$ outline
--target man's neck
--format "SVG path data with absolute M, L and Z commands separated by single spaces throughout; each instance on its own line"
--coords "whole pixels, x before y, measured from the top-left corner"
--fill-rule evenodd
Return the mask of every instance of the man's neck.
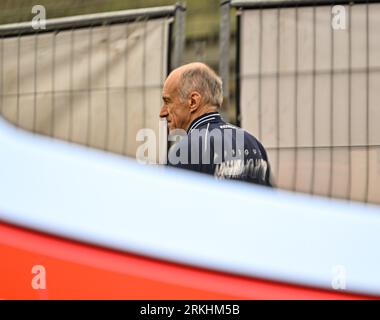
M 217 112 L 218 110 L 219 109 L 215 106 L 211 106 L 207 105 L 209 106 L 205 106 L 193 113 L 192 114 L 190 118 L 190 120 L 187 126 L 186 131 L 190 128 L 189 127 L 194 120 L 200 117 L 205 114 L 212 112 Z

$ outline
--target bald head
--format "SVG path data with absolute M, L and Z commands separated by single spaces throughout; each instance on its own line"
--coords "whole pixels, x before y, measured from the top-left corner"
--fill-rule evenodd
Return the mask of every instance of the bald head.
M 180 128 L 186 130 L 194 119 L 206 113 L 216 111 L 221 107 L 223 100 L 222 81 L 212 69 L 203 63 L 196 62 L 181 66 L 172 71 L 166 80 L 163 89 L 162 98 L 164 102 L 160 112 L 160 117 L 166 118 L 170 129 Z
M 202 96 L 203 104 L 214 106 L 218 108 L 222 106 L 223 99 L 222 82 L 219 76 L 210 67 L 203 63 L 198 62 L 194 62 L 179 67 L 171 72 L 168 78 L 172 78 L 177 85 L 177 89 L 181 100 L 183 101 L 188 98 L 189 94 L 193 91 L 198 91 Z

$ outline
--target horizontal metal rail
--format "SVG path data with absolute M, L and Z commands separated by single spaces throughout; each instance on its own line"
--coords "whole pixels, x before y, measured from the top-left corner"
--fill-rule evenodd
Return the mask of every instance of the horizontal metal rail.
M 315 6 L 331 5 L 350 4 L 354 4 L 379 3 L 379 0 L 334 0 L 232 0 L 230 3 L 231 7 L 239 8 L 254 9 L 276 8 L 280 7 L 284 8 L 285 7 L 292 7 Z
M 0 36 L 13 36 L 21 34 L 32 34 L 57 30 L 64 30 L 70 28 L 79 28 L 102 25 L 103 24 L 110 24 L 119 23 L 136 20 L 141 17 L 150 19 L 154 18 L 158 18 L 166 16 L 174 16 L 176 11 L 179 10 L 183 11 L 186 9 L 180 4 L 176 4 L 176 5 L 137 9 L 108 12 L 82 15 L 50 19 L 46 19 L 45 29 L 34 29 L 32 25 L 32 21 L 2 25 L 0 25 Z

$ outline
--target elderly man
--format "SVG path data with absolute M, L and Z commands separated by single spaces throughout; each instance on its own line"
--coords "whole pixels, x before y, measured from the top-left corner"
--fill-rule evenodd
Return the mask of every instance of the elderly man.
M 168 159 L 168 165 L 209 174 L 221 179 L 233 179 L 256 183 L 262 185 L 271 186 L 270 179 L 271 173 L 266 151 L 260 142 L 250 134 L 242 129 L 225 122 L 219 113 L 223 100 L 222 81 L 212 69 L 203 63 L 192 63 L 182 66 L 172 71 L 165 82 L 162 94 L 163 103 L 159 117 L 167 119 L 168 127 L 171 132 L 181 130 L 185 133 L 183 139 L 170 148 Z

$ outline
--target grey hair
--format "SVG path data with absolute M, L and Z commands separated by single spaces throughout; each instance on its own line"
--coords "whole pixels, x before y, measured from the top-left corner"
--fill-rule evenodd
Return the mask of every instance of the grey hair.
M 202 96 L 204 104 L 209 104 L 214 106 L 221 107 L 223 102 L 223 97 L 222 80 L 212 69 L 205 65 L 206 66 L 197 66 L 190 69 L 186 70 L 181 74 L 177 88 L 181 101 L 185 101 L 189 96 L 192 91 L 198 91 Z

